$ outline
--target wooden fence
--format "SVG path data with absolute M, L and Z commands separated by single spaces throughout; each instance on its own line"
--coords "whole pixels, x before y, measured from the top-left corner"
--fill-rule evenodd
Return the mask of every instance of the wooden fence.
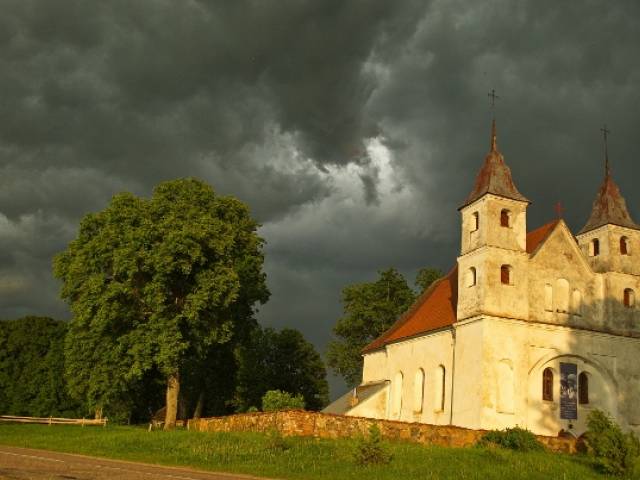
M 99 419 L 84 419 L 86 418 L 78 419 L 61 418 L 51 417 L 34 417 L 12 416 L 4 415 L 6 416 L 0 416 L 0 422 L 13 423 L 49 424 L 47 425 L 59 424 L 63 424 L 87 426 L 106 426 L 108 420 L 107 418 Z

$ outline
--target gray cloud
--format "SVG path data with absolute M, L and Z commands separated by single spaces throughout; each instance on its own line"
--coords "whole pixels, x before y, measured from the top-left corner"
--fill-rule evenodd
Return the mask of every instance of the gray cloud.
M 602 145 L 598 130 L 604 122 L 611 128 L 610 154 L 615 176 L 635 218 L 640 221 L 639 197 L 634 186 L 638 143 L 640 67 L 637 62 L 639 6 L 633 1 L 572 3 L 496 0 L 489 2 L 283 1 L 275 3 L 183 1 L 98 2 L 27 0 L 0 0 L 0 281 L 0 318 L 32 313 L 69 317 L 50 272 L 51 257 L 72 239 L 82 215 L 103 208 L 113 194 L 124 189 L 145 196 L 161 180 L 193 175 L 210 182 L 219 193 L 236 195 L 251 206 L 267 242 L 267 270 L 273 297 L 259 315 L 264 324 L 297 326 L 322 349 L 340 312 L 339 291 L 348 283 L 372 279 L 378 269 L 397 265 L 411 278 L 423 264 L 446 269 L 455 262 L 459 240 L 458 205 L 467 194 L 488 147 L 490 118 L 487 91 L 496 88 L 499 143 L 521 192 L 534 202 L 528 211 L 531 229 L 553 217 L 556 201 L 565 203 L 567 221 L 576 231 L 585 222 L 602 173 Z

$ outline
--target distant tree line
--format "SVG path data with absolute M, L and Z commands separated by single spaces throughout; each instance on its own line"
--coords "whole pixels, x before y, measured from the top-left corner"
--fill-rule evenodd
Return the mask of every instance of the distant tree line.
M 328 388 L 325 368 L 320 355 L 298 330 L 262 328 L 256 324 L 247 340 L 239 343 L 233 342 L 211 352 L 204 364 L 207 368 L 196 370 L 185 366 L 184 387 L 179 402 L 180 418 L 222 415 L 242 411 L 260 409 L 264 394 L 272 390 L 279 390 L 303 397 L 305 409 L 320 410 L 328 401 Z M 14 320 L 0 321 L 0 414 L 32 416 L 54 416 L 75 418 L 94 415 L 94 411 L 81 399 L 71 397 L 65 374 L 65 339 L 70 323 L 43 317 L 29 316 Z M 134 423 L 147 422 L 153 413 L 165 405 L 165 386 L 163 377 L 157 372 L 151 371 L 104 407 L 103 414 L 116 422 Z

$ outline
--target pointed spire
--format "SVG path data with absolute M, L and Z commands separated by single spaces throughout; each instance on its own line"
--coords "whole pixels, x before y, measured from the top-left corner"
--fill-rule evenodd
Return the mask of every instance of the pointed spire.
M 492 194 L 511 199 L 531 203 L 517 189 L 513 182 L 510 170 L 504 161 L 504 157 L 499 151 L 497 147 L 497 131 L 495 117 L 492 122 L 490 150 L 486 157 L 483 165 L 477 175 L 473 189 L 463 204 L 460 208 L 461 209 L 475 201 L 486 194 Z
M 492 121 L 492 130 L 491 137 L 490 152 L 497 152 L 497 140 L 496 125 L 495 116 Z
M 604 137 L 604 146 L 605 166 L 604 179 L 602 184 L 593 203 L 591 214 L 587 223 L 578 234 L 585 233 L 605 225 L 610 224 L 640 230 L 640 226 L 635 223 L 628 212 L 625 199 L 621 195 L 619 188 L 612 178 L 608 154 L 607 136 L 610 132 L 605 126 L 602 130 Z
M 600 129 L 603 133 L 604 146 L 605 168 L 605 178 L 609 177 L 610 175 L 610 167 L 608 153 L 608 134 L 611 132 L 607 128 L 606 124 Z

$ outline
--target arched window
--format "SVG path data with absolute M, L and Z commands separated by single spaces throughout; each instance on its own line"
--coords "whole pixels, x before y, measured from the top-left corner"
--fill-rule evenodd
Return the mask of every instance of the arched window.
M 424 382 L 425 378 L 424 369 L 419 368 L 415 374 L 414 385 L 414 412 L 418 413 L 422 412 L 423 406 Z
M 624 290 L 624 296 L 623 298 L 624 306 L 630 308 L 634 306 L 635 300 L 634 296 L 635 298 L 634 292 L 632 289 L 628 288 Z
M 476 271 L 475 267 L 470 267 L 468 271 L 467 272 L 467 278 L 466 283 L 468 287 L 471 287 L 476 285 L 477 278 L 476 277 Z
M 545 310 L 548 311 L 553 311 L 553 286 L 550 284 L 546 284 L 545 287 Z
M 590 256 L 598 256 L 600 252 L 600 247 L 599 240 L 597 239 L 593 239 L 590 244 Z
M 510 211 L 506 209 L 502 209 L 501 211 L 500 220 L 500 225 L 503 227 L 511 227 L 511 215 Z
M 511 285 L 513 284 L 512 273 L 512 267 L 508 265 L 502 265 L 500 270 L 501 276 L 501 282 L 502 284 Z
M 556 283 L 556 308 L 558 312 L 565 313 L 569 313 L 569 282 L 565 279 L 558 279 Z
M 582 299 L 580 290 L 574 289 L 572 293 L 572 312 L 578 315 L 582 314 Z
M 553 401 L 553 389 L 554 377 L 552 369 L 548 367 L 544 369 L 543 373 L 542 386 L 542 399 L 545 401 Z
M 579 404 L 589 404 L 589 377 L 586 372 L 582 372 L 579 375 L 578 380 Z
M 392 407 L 392 412 L 393 418 L 400 418 L 401 414 L 402 404 L 402 392 L 403 376 L 402 372 L 398 372 L 395 376 L 393 384 Z
M 472 215 L 472 218 L 471 231 L 477 231 L 479 228 L 479 214 L 478 212 L 474 212 Z
M 628 237 L 624 236 L 623 235 L 620 239 L 620 251 L 621 255 L 629 255 L 629 242 Z
M 503 413 L 514 413 L 515 385 L 513 369 L 510 360 L 504 359 L 498 363 L 498 372 L 497 411 Z
M 434 411 L 440 412 L 444 411 L 445 407 L 445 384 L 446 380 L 445 371 L 445 366 L 439 365 L 436 369 L 434 381 L 435 381 L 434 398 Z

